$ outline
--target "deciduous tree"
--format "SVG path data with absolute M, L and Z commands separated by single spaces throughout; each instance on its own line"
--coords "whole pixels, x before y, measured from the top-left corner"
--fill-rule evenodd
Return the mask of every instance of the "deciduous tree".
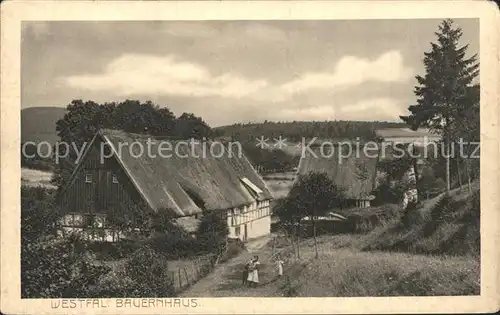
M 293 186 L 289 194 L 286 198 L 282 207 L 278 214 L 281 220 L 300 226 L 301 221 L 306 217 L 310 218 L 312 224 L 315 249 L 315 259 L 319 256 L 316 237 L 316 222 L 317 216 L 322 216 L 333 209 L 342 207 L 345 199 L 344 192 L 344 188 L 336 186 L 328 177 L 325 173 L 311 173 L 299 177 L 297 182 Z

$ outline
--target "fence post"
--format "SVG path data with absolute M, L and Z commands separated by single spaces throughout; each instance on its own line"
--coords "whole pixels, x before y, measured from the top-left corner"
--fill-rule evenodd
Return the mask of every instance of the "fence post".
M 180 266 L 178 269 L 179 286 L 179 288 L 182 288 L 181 272 Z
M 174 287 L 174 291 L 178 292 L 177 291 L 176 283 L 175 279 L 175 275 L 174 271 L 169 271 L 171 279 L 172 282 Z
M 186 272 L 186 268 L 183 267 L 184 272 L 185 274 L 187 285 L 191 284 L 190 283 L 187 271 Z
M 199 278 L 200 276 L 199 263 L 198 263 L 199 261 L 197 257 L 194 262 L 193 268 L 194 267 L 196 273 L 196 277 Z
M 273 257 L 275 253 L 276 235 L 273 239 L 272 254 Z

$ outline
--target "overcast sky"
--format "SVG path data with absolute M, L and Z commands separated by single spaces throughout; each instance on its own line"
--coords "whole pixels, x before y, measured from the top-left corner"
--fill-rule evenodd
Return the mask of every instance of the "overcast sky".
M 97 102 L 116 101 L 127 99 L 151 100 L 163 107 L 167 105 L 177 116 L 184 112 L 193 112 L 213 126 L 252 121 L 275 120 L 383 120 L 396 121 L 415 100 L 413 89 L 416 74 L 423 74 L 422 54 L 429 49 L 440 20 L 352 20 L 348 21 L 289 21 L 129 22 L 24 22 L 22 38 L 22 108 L 37 106 L 65 106 L 73 99 L 93 100 Z M 463 30 L 462 44 L 470 44 L 469 54 L 479 53 L 479 20 L 454 20 Z

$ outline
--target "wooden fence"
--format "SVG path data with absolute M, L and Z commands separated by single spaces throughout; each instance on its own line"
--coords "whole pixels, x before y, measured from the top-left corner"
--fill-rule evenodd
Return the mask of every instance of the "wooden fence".
M 216 263 L 217 256 L 213 254 L 207 254 L 209 255 L 200 256 L 190 260 L 180 262 L 176 264 L 174 263 L 170 263 L 170 277 L 173 283 L 176 293 L 182 292 L 212 271 Z

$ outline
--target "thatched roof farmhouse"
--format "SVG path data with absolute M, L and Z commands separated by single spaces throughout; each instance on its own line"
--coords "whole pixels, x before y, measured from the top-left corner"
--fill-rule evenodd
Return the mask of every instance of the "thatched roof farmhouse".
M 325 152 L 323 148 L 323 155 L 320 146 L 316 146 L 311 148 L 312 153 L 308 151 L 304 151 L 298 166 L 298 175 L 305 175 L 312 172 L 317 173 L 326 173 L 328 176 L 336 185 L 345 189 L 345 194 L 348 199 L 348 204 L 355 207 L 366 207 L 370 205 L 369 201 L 373 199 L 371 193 L 376 185 L 378 155 L 377 151 L 370 150 L 365 153 L 363 149 L 357 150 L 353 147 L 353 151 L 351 155 L 344 151 L 340 155 L 338 150 L 345 150 L 346 148 L 342 146 L 335 146 L 332 153 Z
M 60 207 L 66 214 L 89 215 L 105 216 L 118 207 L 122 211 L 138 205 L 146 211 L 164 211 L 174 218 L 197 217 L 205 211 L 222 211 L 227 214 L 231 237 L 245 240 L 270 232 L 270 219 L 269 202 L 272 198 L 271 192 L 245 156 L 235 146 L 209 141 L 167 140 L 147 135 L 127 133 L 122 131 L 105 129 L 98 132 L 86 150 L 66 186 L 60 194 Z M 148 154 L 148 141 L 151 148 Z

